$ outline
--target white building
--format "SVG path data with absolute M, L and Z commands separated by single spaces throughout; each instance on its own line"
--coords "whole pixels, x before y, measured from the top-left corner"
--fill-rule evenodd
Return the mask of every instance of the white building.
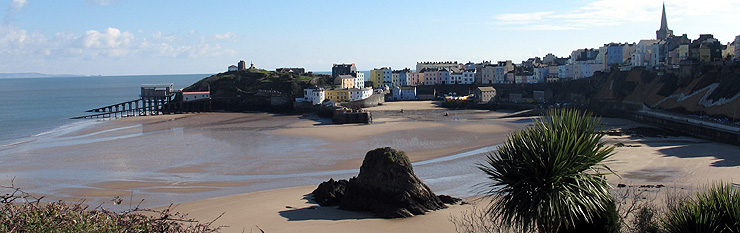
M 494 78 L 495 76 L 496 66 L 489 65 L 485 65 L 478 70 L 479 75 L 481 78 L 481 84 L 493 84 L 495 79 Z
M 400 78 L 401 74 L 399 73 L 402 71 L 392 71 L 391 74 L 390 85 L 388 86 L 392 87 L 401 86 L 400 83 Z
M 369 98 L 372 94 L 373 93 L 373 89 L 369 87 L 367 88 L 355 88 L 349 89 L 349 101 L 356 101 L 365 99 Z
M 415 100 L 417 99 L 416 88 L 417 87 L 394 87 L 391 91 L 393 100 Z
M 458 84 L 462 83 L 463 77 L 463 70 L 458 68 L 452 68 L 450 71 L 450 79 L 444 84 Z
M 649 66 L 652 50 L 652 45 L 658 42 L 658 40 L 641 40 L 636 46 L 635 52 L 631 54 L 631 66 L 635 67 L 636 66 L 641 66 L 645 67 Z
M 354 73 L 355 80 L 354 81 L 354 87 L 357 88 L 364 88 L 365 83 L 364 85 L 365 80 L 364 73 L 360 72 L 355 72 L 357 73 Z
M 324 89 L 323 88 L 315 87 L 309 87 L 311 88 L 304 89 L 304 97 L 305 101 L 312 103 L 312 105 L 317 105 L 322 103 L 326 98 L 326 94 Z
M 234 65 L 230 65 L 227 70 L 230 72 L 234 71 L 238 71 L 238 66 Z
M 584 63 L 586 64 L 581 64 L 580 70 L 582 78 L 592 77 L 593 76 L 595 72 L 602 71 L 603 71 L 603 64 L 595 63 Z
M 467 68 L 463 70 L 463 75 L 462 80 L 457 84 L 473 84 L 475 81 L 475 74 L 476 70 L 474 66 L 472 67 L 467 67 Z
M 573 67 L 573 65 L 571 64 L 564 64 L 566 65 L 562 65 L 558 66 L 558 77 L 561 79 L 570 79 L 574 78 Z
M 204 92 L 182 92 L 184 102 L 200 100 L 205 99 L 210 99 L 210 91 L 206 91 Z

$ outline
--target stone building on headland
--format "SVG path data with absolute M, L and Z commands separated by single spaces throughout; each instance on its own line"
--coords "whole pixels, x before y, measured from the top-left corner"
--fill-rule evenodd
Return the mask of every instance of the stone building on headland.
M 239 71 L 245 70 L 247 69 L 246 64 L 247 63 L 243 60 L 240 60 L 238 64 L 238 67 L 237 67 Z
M 332 71 L 332 77 L 336 78 L 337 76 L 342 75 L 350 75 L 353 73 L 357 73 L 357 69 L 354 63 L 352 64 L 333 64 Z

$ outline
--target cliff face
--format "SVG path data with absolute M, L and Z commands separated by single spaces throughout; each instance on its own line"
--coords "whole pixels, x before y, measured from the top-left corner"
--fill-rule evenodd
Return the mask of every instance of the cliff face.
M 649 107 L 683 113 L 712 115 L 717 117 L 732 118 L 740 114 L 740 67 L 734 66 L 704 66 L 706 67 L 685 68 L 689 70 L 670 72 L 660 75 L 653 71 L 638 69 L 618 74 L 611 74 L 606 78 L 609 82 L 600 87 L 597 98 L 620 100 L 642 103 Z M 618 78 L 626 73 L 624 79 Z M 626 86 L 635 88 L 622 88 Z
M 614 102 L 624 102 L 640 104 L 653 108 L 688 114 L 709 115 L 720 118 L 740 118 L 740 64 L 729 64 L 698 66 L 687 66 L 680 69 L 659 73 L 655 71 L 638 68 L 628 71 L 613 71 L 609 73 L 597 73 L 594 77 L 583 79 L 563 82 L 527 85 L 500 85 L 496 86 L 499 96 L 506 98 L 510 93 L 521 94 L 526 97 L 532 97 L 532 91 L 545 91 L 549 97 L 549 102 L 570 102 L 576 104 L 593 105 L 597 102 L 609 101 Z

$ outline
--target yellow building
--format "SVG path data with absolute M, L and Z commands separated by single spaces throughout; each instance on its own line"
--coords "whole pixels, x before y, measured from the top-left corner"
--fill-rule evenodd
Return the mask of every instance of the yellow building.
M 340 75 L 335 79 L 335 83 L 338 87 L 339 88 L 343 89 L 348 88 L 355 88 L 355 77 L 354 77 L 350 75 Z
M 331 90 L 326 90 L 326 99 L 336 102 L 348 102 L 349 100 L 349 90 L 347 89 L 335 89 Z
M 678 52 L 679 60 L 682 61 L 683 61 L 688 59 L 690 55 L 689 46 L 688 44 L 684 45 L 681 45 L 677 48 L 679 49 Z
M 700 47 L 699 50 L 699 60 L 702 62 L 711 62 L 711 49 L 708 47 Z
M 424 73 L 422 72 L 417 71 L 418 73 L 418 84 L 416 85 L 423 85 L 424 83 Z
M 371 70 L 371 76 L 370 80 L 373 84 L 373 88 L 375 88 L 377 89 L 382 87 L 383 83 L 383 70 L 381 69 L 375 69 Z

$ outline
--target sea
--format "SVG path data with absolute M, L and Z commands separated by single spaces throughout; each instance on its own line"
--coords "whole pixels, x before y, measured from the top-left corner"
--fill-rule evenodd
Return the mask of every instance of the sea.
M 0 133 L 0 147 L 31 141 L 36 137 L 66 129 L 90 122 L 92 120 L 78 119 L 70 119 L 73 117 L 86 115 L 88 110 L 133 100 L 139 99 L 140 89 L 141 84 L 167 84 L 172 83 L 174 89 L 184 88 L 212 74 L 182 74 L 180 75 L 151 75 L 129 76 L 92 76 L 70 77 L 16 78 L 0 78 Z

